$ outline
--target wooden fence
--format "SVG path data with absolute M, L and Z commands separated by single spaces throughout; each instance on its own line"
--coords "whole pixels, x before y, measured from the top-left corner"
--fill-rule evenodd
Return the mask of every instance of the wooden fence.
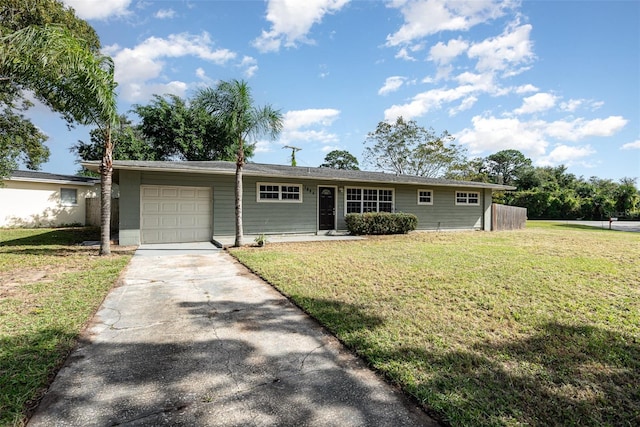
M 527 217 L 527 210 L 526 208 L 496 204 L 492 204 L 492 224 L 491 231 L 516 230 L 525 228 Z
M 87 226 L 94 226 L 99 227 L 101 222 L 101 198 L 85 198 L 86 206 L 86 216 L 85 221 Z M 111 198 L 111 230 L 116 231 L 119 227 L 119 198 Z

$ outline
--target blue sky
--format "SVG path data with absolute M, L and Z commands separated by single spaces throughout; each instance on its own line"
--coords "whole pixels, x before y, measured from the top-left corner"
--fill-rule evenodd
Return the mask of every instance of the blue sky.
M 153 94 L 173 93 L 188 98 L 201 86 L 214 86 L 219 80 L 246 79 L 258 105 L 270 104 L 284 113 L 285 129 L 277 141 L 258 141 L 254 162 L 288 164 L 290 153 L 283 145 L 299 146 L 298 166 L 318 166 L 331 149 L 345 149 L 362 161 L 365 137 L 383 120 L 394 120 L 399 114 L 439 133 L 447 129 L 469 152 L 469 157 L 486 156 L 503 149 L 518 149 L 540 166 L 565 164 L 573 174 L 605 178 L 640 177 L 640 1 L 497 1 L 392 0 L 388 1 L 304 0 L 235 1 L 63 0 L 98 31 L 105 52 L 115 60 L 120 113 L 128 112 L 132 104 L 146 104 Z M 68 130 L 58 117 L 39 108 L 32 115 L 37 125 L 50 136 L 51 159 L 42 170 L 69 174 L 78 169 L 69 148 L 77 139 L 88 140 L 88 129 Z

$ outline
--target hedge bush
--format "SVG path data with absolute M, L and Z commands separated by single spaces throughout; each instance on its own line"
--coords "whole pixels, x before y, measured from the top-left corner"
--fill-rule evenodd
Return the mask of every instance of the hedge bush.
M 405 234 L 416 229 L 418 221 L 416 216 L 412 214 L 400 213 L 373 212 L 369 213 L 359 214 L 354 213 L 348 214 L 345 216 L 347 228 L 351 234 L 358 235 L 371 235 L 394 234 Z

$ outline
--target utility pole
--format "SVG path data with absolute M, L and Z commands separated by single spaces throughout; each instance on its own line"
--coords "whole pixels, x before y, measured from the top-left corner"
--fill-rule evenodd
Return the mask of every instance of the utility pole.
M 282 149 L 287 149 L 287 148 L 292 150 L 291 157 L 291 166 L 295 167 L 297 164 L 295 154 L 296 152 L 301 150 L 302 149 L 297 147 L 286 145 L 282 147 L 284 148 Z

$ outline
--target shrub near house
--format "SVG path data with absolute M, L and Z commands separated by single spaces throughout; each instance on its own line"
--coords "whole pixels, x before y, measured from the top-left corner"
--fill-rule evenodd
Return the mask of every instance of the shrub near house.
M 347 214 L 345 218 L 347 227 L 350 233 L 357 235 L 366 235 L 371 234 L 375 235 L 390 234 L 405 234 L 416 229 L 418 221 L 416 215 L 403 213 L 370 212 L 361 214 Z

